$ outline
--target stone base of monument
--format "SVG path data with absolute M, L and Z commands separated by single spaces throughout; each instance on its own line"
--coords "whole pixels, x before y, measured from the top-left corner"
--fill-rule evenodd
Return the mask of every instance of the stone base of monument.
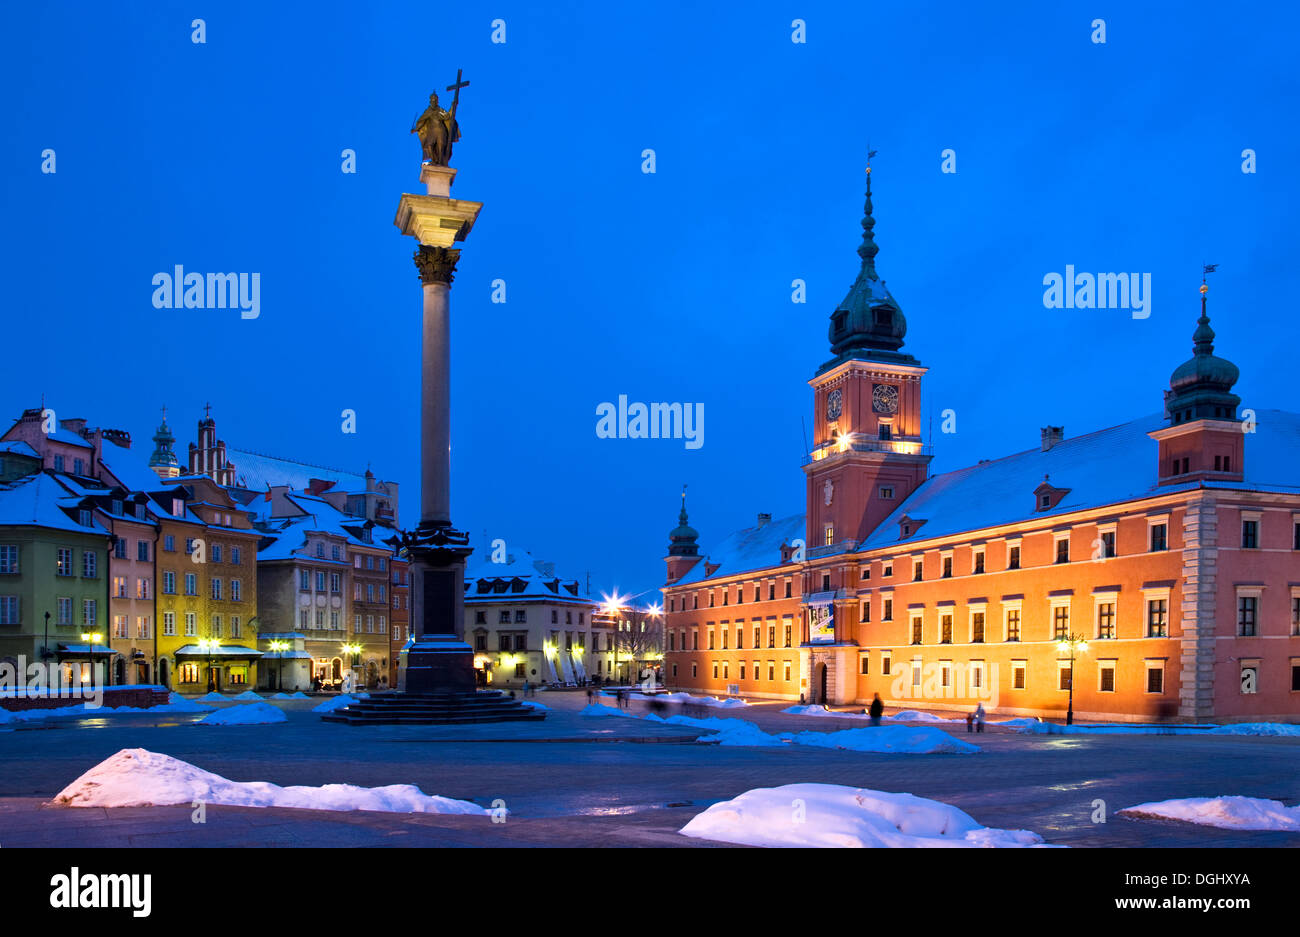
M 500 691 L 473 691 L 466 693 L 440 693 L 424 694 L 405 692 L 375 693 L 340 710 L 322 715 L 322 720 L 357 725 L 392 725 L 397 724 L 430 725 L 486 723 L 508 721 L 542 721 L 546 714 L 509 697 Z

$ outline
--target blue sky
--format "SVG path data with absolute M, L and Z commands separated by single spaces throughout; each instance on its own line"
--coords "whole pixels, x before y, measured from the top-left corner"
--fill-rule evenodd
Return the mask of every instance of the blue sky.
M 681 484 L 689 481 L 691 517 L 705 547 L 765 511 L 781 516 L 803 510 L 803 421 L 812 422 L 808 378 L 828 356 L 827 318 L 856 275 L 865 152 L 872 145 L 879 270 L 910 321 L 906 348 L 931 369 L 924 386 L 926 412 L 957 411 L 957 432 L 935 438 L 935 472 L 1037 446 L 1039 426 L 1063 423 L 1069 436 L 1158 411 L 1169 374 L 1189 353 L 1202 262 L 1219 262 L 1210 303 L 1220 353 L 1240 365 L 1243 407 L 1295 409 L 1292 355 L 1300 327 L 1291 311 L 1297 152 L 1296 8 L 1185 3 L 828 4 L 803 1 L 738 5 L 459 3 L 26 4 L 8 11 L 0 62 L 7 101 L 2 169 L 5 302 L 0 417 L 47 400 L 59 413 L 130 430 L 144 456 L 164 402 L 183 451 L 208 400 L 228 444 L 401 481 L 405 521 L 418 520 L 418 347 L 421 294 L 408 240 L 391 224 L 401 192 L 418 190 L 419 146 L 406 130 L 431 91 L 465 70 L 454 194 L 486 204 L 463 253 L 453 291 L 453 519 L 475 533 L 556 561 L 562 573 L 626 592 L 657 587 Z M 1043 276 L 1072 264 L 1080 271 L 1142 271 L 1153 275 L 1152 313 L 1043 308 Z M 191 271 L 260 272 L 262 312 L 153 309 L 151 278 L 178 263 Z M 595 408 L 622 393 L 634 401 L 703 402 L 706 441 L 597 439 Z M 193 17 L 206 19 L 207 43 L 190 42 Z M 791 303 L 792 279 L 807 281 L 807 304 Z M 356 410 L 358 433 L 341 433 L 342 409 Z M 357 151 L 357 173 L 340 172 L 343 148 Z M 43 149 L 56 150 L 57 173 L 40 173 Z M 791 43 L 792 19 L 806 20 L 807 43 Z M 957 173 L 940 172 L 943 149 L 955 149 Z M 1257 151 L 1257 173 L 1241 172 L 1244 148 Z M 506 280 L 507 303 L 490 302 L 494 279 Z M 655 149 L 657 173 L 641 172 L 643 149 Z M 1096 17 L 1106 19 L 1106 44 L 1090 41 Z M 490 42 L 495 18 L 506 20 L 506 43 Z

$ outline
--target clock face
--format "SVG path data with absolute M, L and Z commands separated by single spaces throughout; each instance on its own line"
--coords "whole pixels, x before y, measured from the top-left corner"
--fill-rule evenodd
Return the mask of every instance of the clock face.
M 827 419 L 834 420 L 838 419 L 842 411 L 842 393 L 841 389 L 835 389 L 830 392 L 827 399 Z
M 897 411 L 899 394 L 897 386 L 891 385 L 875 384 L 873 388 L 873 408 L 874 412 L 892 414 Z

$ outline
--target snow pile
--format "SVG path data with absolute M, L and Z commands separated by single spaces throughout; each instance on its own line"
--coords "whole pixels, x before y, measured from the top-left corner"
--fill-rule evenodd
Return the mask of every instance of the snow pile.
M 358 701 L 359 696 L 344 694 L 326 700 L 311 709 L 312 712 L 323 713 L 333 712 L 345 708 L 351 704 Z
M 832 711 L 819 704 L 797 705 L 781 710 L 782 713 L 794 715 L 825 717 L 853 718 L 858 719 L 869 718 L 868 714 Z
M 965 717 L 948 719 L 927 711 L 905 710 L 882 718 L 895 721 L 916 722 L 965 723 Z
M 747 701 L 737 698 L 696 697 L 684 692 L 677 692 L 650 694 L 635 692 L 630 695 L 632 699 L 647 700 L 657 699 L 669 702 L 688 703 L 719 708 L 742 708 L 750 705 Z
M 1300 832 L 1300 807 L 1286 807 L 1279 801 L 1240 796 L 1223 796 L 1212 798 L 1186 798 L 1147 803 L 1123 809 L 1118 812 L 1139 816 L 1179 820 L 1218 828 L 1240 830 L 1268 830 Z
M 287 717 L 281 709 L 264 702 L 244 704 L 212 712 L 196 721 L 195 725 L 249 725 L 287 722 Z
M 205 695 L 196 698 L 196 702 L 223 702 L 229 699 L 228 697 L 216 692 L 210 692 Z
M 1300 736 L 1300 725 L 1284 723 L 1243 723 L 1215 727 L 1211 729 L 1205 730 L 1208 734 L 1221 735 L 1267 736 Z
M 698 741 L 726 746 L 754 746 L 771 747 L 789 744 L 867 752 L 902 754 L 975 753 L 981 751 L 978 746 L 953 737 L 936 728 L 896 726 L 882 727 L 864 727 L 824 732 L 806 731 L 797 733 L 785 732 L 774 735 L 764 732 L 750 721 L 731 718 L 695 718 L 675 714 L 662 722 L 710 730 L 716 734 L 701 737 Z
M 543 704 L 537 702 L 526 700 L 521 701 L 521 705 L 525 706 L 538 711 L 551 711 L 551 708 Z
M 252 690 L 248 690 L 229 698 L 236 701 L 259 701 L 264 698 Z
M 750 790 L 731 800 L 713 805 L 686 824 L 679 832 L 690 837 L 754 846 L 797 847 L 920 848 L 927 847 L 1023 847 L 1043 845 L 1041 837 L 1029 831 L 984 828 L 959 808 L 906 793 L 892 793 L 827 784 L 804 783 Z
M 361 810 L 407 813 L 469 814 L 484 815 L 489 811 L 470 802 L 423 794 L 415 785 L 392 785 L 368 789 L 339 783 L 319 787 L 299 786 L 282 787 L 266 782 L 235 782 L 172 757 L 138 748 L 122 750 L 86 772 L 56 795 L 53 803 L 73 807 L 157 806 L 200 803 L 252 807 L 282 807 L 338 811 Z
M 23 710 L 11 712 L 0 708 L 0 724 L 29 722 L 52 718 L 65 717 L 84 718 L 89 717 L 100 718 L 113 715 L 144 714 L 162 714 L 211 712 L 213 707 L 187 700 L 175 693 L 171 693 L 168 703 L 146 708 L 123 706 L 114 708 L 105 706 L 92 707 L 84 703 L 79 703 L 62 707 Z
M 845 749 L 854 751 L 909 754 L 958 753 L 976 753 L 981 750 L 978 746 L 952 736 L 942 730 L 930 727 L 889 726 L 845 729 L 831 732 L 801 732 L 794 735 L 795 744 L 819 747 Z
M 579 711 L 579 715 L 599 717 L 604 716 L 629 716 L 631 714 L 617 708 L 595 703 L 586 705 L 583 709 Z
M 300 691 L 295 691 L 293 694 L 289 694 L 287 698 L 292 699 L 309 699 L 310 697 L 306 694 Z

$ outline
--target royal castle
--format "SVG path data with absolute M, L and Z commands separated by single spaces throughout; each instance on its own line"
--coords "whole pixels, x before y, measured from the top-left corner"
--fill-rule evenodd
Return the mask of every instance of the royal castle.
M 1292 719 L 1300 710 L 1300 415 L 1275 410 L 1239 411 L 1237 366 L 1216 354 L 1203 282 L 1190 357 L 1173 368 L 1167 387 L 1151 387 L 1153 413 L 1077 438 L 1046 426 L 1039 447 L 938 475 L 929 474 L 932 452 L 921 430 L 921 391 L 926 368 L 904 349 L 907 320 L 877 272 L 869 170 L 859 276 L 830 317 L 830 357 L 812 376 L 815 441 L 805 460 L 806 512 L 779 520 L 760 514 L 756 525 L 701 548 L 683 505 L 665 557 L 665 681 L 694 690 L 834 704 L 866 704 L 878 693 L 887 705 L 916 709 L 985 708 L 1007 714 L 1136 721 Z

